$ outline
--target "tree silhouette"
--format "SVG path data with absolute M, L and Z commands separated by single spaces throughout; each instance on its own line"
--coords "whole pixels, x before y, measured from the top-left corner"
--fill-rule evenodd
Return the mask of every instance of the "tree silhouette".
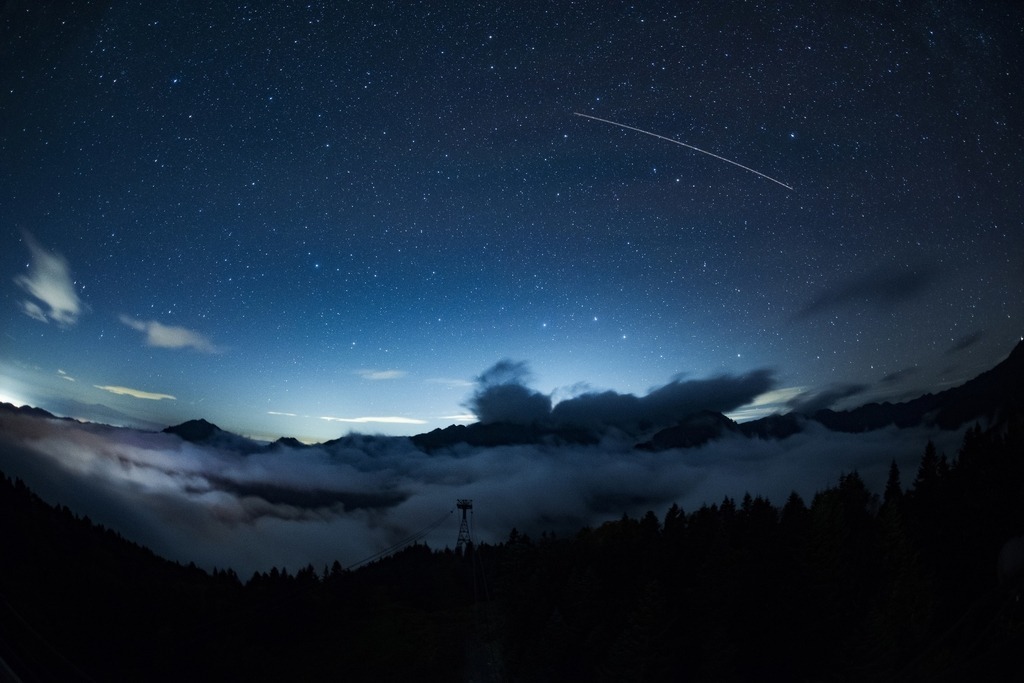
M 60 506 L 48 506 L 20 483 L 0 476 L 0 657 L 17 664 L 24 680 L 269 680 L 343 677 L 347 680 L 454 680 L 491 671 L 511 680 L 820 680 L 824 679 L 959 680 L 1023 674 L 1018 653 L 1024 645 L 1024 614 L 1010 589 L 996 583 L 996 560 L 1003 543 L 1024 534 L 1024 418 L 1009 416 L 992 428 L 970 427 L 952 464 L 928 442 L 909 490 L 904 491 L 894 461 L 879 501 L 857 472 L 845 474 L 807 503 L 794 491 L 779 508 L 753 491 L 687 512 L 673 504 L 663 515 L 623 516 L 570 536 L 541 533 L 537 542 L 514 528 L 500 545 L 476 544 L 469 559 L 417 545 L 349 572 L 336 561 L 318 575 L 310 564 L 291 574 L 283 567 L 255 573 L 244 585 L 231 569 L 203 570 L 169 563 Z M 478 567 L 487 574 L 488 591 L 480 590 Z

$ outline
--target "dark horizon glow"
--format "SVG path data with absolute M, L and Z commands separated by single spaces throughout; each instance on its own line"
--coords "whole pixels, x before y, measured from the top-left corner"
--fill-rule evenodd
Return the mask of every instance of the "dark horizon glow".
M 195 7 L 109 0 L 83 3 L 12 3 L 0 12 L 0 400 L 39 406 L 61 415 L 154 430 L 198 417 L 255 438 L 325 441 L 352 431 L 408 435 L 475 419 L 469 407 L 479 377 L 505 359 L 530 369 L 529 387 L 556 406 L 570 397 L 608 392 L 641 400 L 682 382 L 770 375 L 771 385 L 729 414 L 744 420 L 795 405 L 848 407 L 872 400 L 899 400 L 959 384 L 1004 359 L 1024 330 L 1024 203 L 1023 8 L 1000 2 L 893 8 L 754 5 L 740 13 L 722 3 L 518 7 L 456 2 L 440 5 L 217 3 Z M 764 165 L 789 192 L 718 162 L 733 158 Z M 683 153 L 664 139 L 704 153 Z

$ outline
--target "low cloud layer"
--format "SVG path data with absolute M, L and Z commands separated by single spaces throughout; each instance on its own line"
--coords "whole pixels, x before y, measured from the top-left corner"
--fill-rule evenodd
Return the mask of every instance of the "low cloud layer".
M 177 436 L 8 414 L 0 415 L 0 468 L 10 476 L 19 476 L 49 502 L 64 504 L 172 559 L 211 568 L 231 566 L 243 576 L 278 565 L 294 570 L 311 562 L 318 569 L 338 559 L 347 567 L 424 528 L 453 509 L 456 498 L 474 499 L 473 534 L 483 542 L 501 542 L 512 528 L 535 535 L 545 530 L 565 534 L 627 514 L 638 515 L 653 509 L 660 517 L 674 501 L 689 511 L 728 495 L 763 494 L 779 505 L 793 489 L 809 500 L 815 492 L 835 483 L 840 474 L 856 469 L 877 492 L 881 490 L 891 458 L 900 463 L 905 484 L 912 479 L 925 444 L 930 437 L 948 454 L 956 451 L 959 433 L 888 429 L 860 434 L 837 434 L 810 423 L 807 431 L 779 442 L 730 436 L 700 448 L 652 453 L 633 450 L 633 440 L 608 437 L 596 446 L 513 446 L 474 448 L 462 445 L 425 455 L 407 439 L 353 435 L 326 446 L 294 449 L 282 444 L 255 453 L 223 444 L 205 447 L 180 440 Z M 454 546 L 459 522 L 455 514 L 425 539 L 433 547 Z
M 75 324 L 83 310 L 84 306 L 76 291 L 67 261 L 62 255 L 46 250 L 29 233 L 24 233 L 24 240 L 30 252 L 31 260 L 26 274 L 17 276 L 13 281 L 33 298 L 21 300 L 20 305 L 24 313 L 41 322 L 55 322 L 62 326 L 70 326 Z

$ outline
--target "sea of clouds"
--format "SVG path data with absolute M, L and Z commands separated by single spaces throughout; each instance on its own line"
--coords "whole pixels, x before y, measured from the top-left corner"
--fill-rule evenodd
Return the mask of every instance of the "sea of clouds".
M 461 444 L 427 453 L 417 449 L 408 438 L 353 435 L 326 445 L 298 448 L 276 446 L 254 453 L 226 444 L 211 446 L 187 442 L 173 434 L 148 432 L 13 413 L 0 414 L 0 471 L 23 480 L 48 502 L 62 504 L 175 561 L 193 562 L 207 569 L 232 567 L 243 577 L 277 566 L 295 570 L 311 563 L 318 569 L 337 560 L 350 567 L 441 519 L 442 523 L 422 539 L 434 548 L 454 547 L 459 523 L 454 509 L 455 499 L 473 499 L 473 538 L 483 542 L 502 542 L 512 528 L 534 535 L 546 531 L 569 535 L 584 526 L 653 510 L 660 518 L 673 502 L 690 511 L 728 496 L 763 495 L 779 506 L 793 490 L 810 502 L 815 493 L 835 483 L 841 474 L 857 470 L 873 490 L 880 492 L 893 459 L 901 468 L 904 486 L 910 485 L 927 440 L 934 440 L 940 451 L 954 456 L 962 434 L 926 428 L 878 430 L 859 434 L 834 433 L 812 422 L 800 433 L 783 440 L 760 440 L 731 434 L 698 448 L 648 452 L 634 449 L 635 440 L 623 432 L 610 432 L 594 445 L 537 444 L 480 448 Z

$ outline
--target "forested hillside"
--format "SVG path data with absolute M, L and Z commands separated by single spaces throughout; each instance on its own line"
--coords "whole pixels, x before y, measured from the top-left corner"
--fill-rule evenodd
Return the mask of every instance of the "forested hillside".
M 688 511 L 675 508 L 637 518 L 624 517 L 567 537 L 543 534 L 533 539 L 512 529 L 505 543 L 478 545 L 463 555 L 416 545 L 365 567 L 279 568 L 242 580 L 229 569 L 208 571 L 171 563 L 62 507 L 44 503 L 19 481 L 0 479 L 0 655 L 22 680 L 300 680 L 336 676 L 351 680 L 866 680 L 960 680 L 1023 671 L 1019 654 L 1024 643 L 1020 549 L 1024 532 L 1024 426 L 1019 415 L 988 431 L 972 428 L 955 454 L 942 454 L 926 443 L 917 472 L 900 473 L 894 465 L 884 492 L 870 492 L 855 471 L 806 501 L 795 495 L 776 503 L 751 494 Z

